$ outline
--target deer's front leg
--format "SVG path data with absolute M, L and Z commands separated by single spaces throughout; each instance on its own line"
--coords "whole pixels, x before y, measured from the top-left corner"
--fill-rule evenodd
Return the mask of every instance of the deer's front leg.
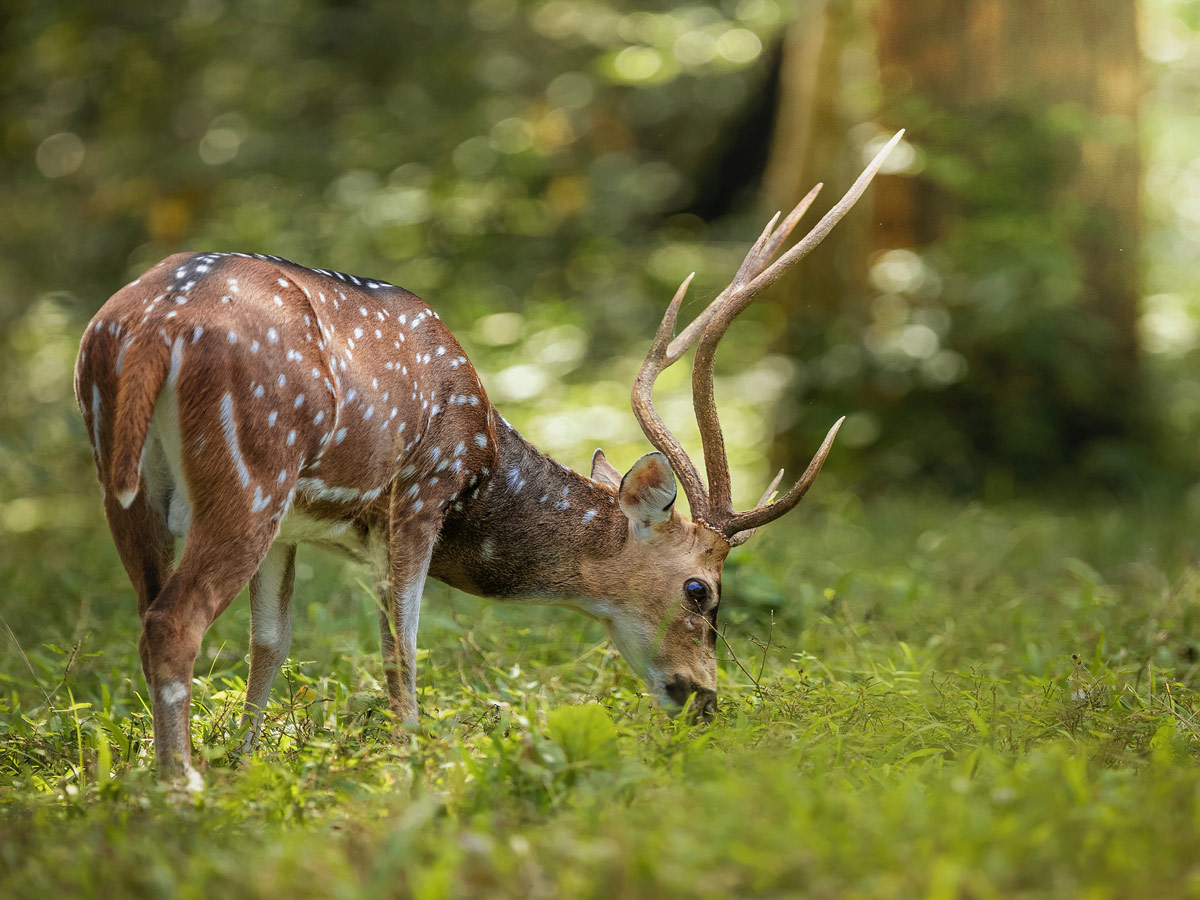
M 432 555 L 436 533 L 431 526 L 409 522 L 393 525 L 386 542 L 386 562 L 380 558 L 377 579 L 379 587 L 381 609 L 380 616 L 382 653 L 391 709 L 406 724 L 415 724 L 417 719 L 416 677 L 417 634 L 421 599 Z
M 291 602 L 294 583 L 296 545 L 276 542 L 269 550 L 250 583 L 251 631 L 250 666 L 242 727 L 247 729 L 239 750 L 244 753 L 251 751 L 257 741 L 273 681 L 289 651 L 292 637 L 291 618 Z

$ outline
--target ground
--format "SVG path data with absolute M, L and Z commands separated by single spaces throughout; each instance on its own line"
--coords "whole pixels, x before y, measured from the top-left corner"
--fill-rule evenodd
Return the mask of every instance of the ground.
M 106 535 L 87 514 L 7 536 L 0 708 L 0 895 L 11 898 L 68 896 L 511 897 L 1163 897 L 1200 895 L 1197 576 L 1193 551 L 1197 515 L 1181 502 L 1113 499 L 992 505 L 914 494 L 865 500 L 824 484 L 815 499 L 735 553 L 724 580 L 721 717 L 711 725 L 690 726 L 659 712 L 595 626 L 565 611 L 485 604 L 431 584 L 421 620 L 423 730 L 396 741 L 381 699 L 376 627 L 364 573 L 314 551 L 301 554 L 293 656 L 278 683 L 262 746 L 253 759 L 231 760 L 246 669 L 247 604 L 242 598 L 209 634 L 196 680 L 193 732 L 207 787 L 192 795 L 157 785 L 150 771 L 149 719 L 137 662 L 134 602 Z

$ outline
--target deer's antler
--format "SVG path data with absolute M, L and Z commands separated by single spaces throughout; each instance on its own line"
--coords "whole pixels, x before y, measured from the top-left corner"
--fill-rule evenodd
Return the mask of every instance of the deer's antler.
M 764 290 L 816 247 L 858 200 L 904 132 L 900 131 L 882 148 L 838 203 L 833 206 L 801 240 L 771 262 L 817 195 L 822 185 L 815 186 L 778 226 L 779 213 L 773 217 L 746 256 L 731 283 L 677 336 L 671 337 L 681 304 L 693 276 L 689 275 L 681 284 L 667 309 L 632 389 L 632 403 L 635 415 L 650 443 L 667 457 L 683 487 L 695 519 L 703 520 L 736 544 L 744 542 L 756 528 L 782 516 L 801 500 L 818 474 L 844 418 L 833 425 L 799 481 L 773 504 L 769 501 L 782 476 L 781 471 L 755 508 L 742 512 L 733 511 L 728 460 L 714 398 L 713 365 L 718 344 L 735 318 Z M 698 342 L 692 377 L 693 403 L 702 441 L 708 488 L 678 440 L 669 431 L 653 406 L 652 393 L 657 376 Z

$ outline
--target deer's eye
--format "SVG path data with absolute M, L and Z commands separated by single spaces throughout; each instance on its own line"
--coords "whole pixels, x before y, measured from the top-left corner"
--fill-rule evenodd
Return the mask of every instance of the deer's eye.
M 706 604 L 709 595 L 707 587 L 701 581 L 694 579 L 689 579 L 684 586 L 685 592 L 687 596 L 702 611 Z

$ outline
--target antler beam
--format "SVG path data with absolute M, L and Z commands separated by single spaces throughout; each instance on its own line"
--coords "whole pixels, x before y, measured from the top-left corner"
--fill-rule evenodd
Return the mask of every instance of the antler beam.
M 691 273 L 681 284 L 669 305 L 633 386 L 631 399 L 634 412 L 645 435 L 652 445 L 665 455 L 681 484 L 688 499 L 693 518 L 705 518 L 708 512 L 707 493 L 698 471 L 678 441 L 671 433 L 656 411 L 653 402 L 653 386 L 659 374 L 675 360 L 668 357 L 671 335 L 681 303 L 695 273 Z
M 803 238 L 772 263 L 773 258 L 813 202 L 822 185 L 815 186 L 777 227 L 778 213 L 769 222 L 744 259 L 731 283 L 675 339 L 670 338 L 683 299 L 693 275 L 683 281 L 668 307 L 632 390 L 634 412 L 651 444 L 665 454 L 681 480 L 695 519 L 702 519 L 730 538 L 779 518 L 797 504 L 815 480 L 844 418 L 837 420 L 799 481 L 775 504 L 768 503 L 778 478 L 755 509 L 738 513 L 732 509 L 730 475 L 725 445 L 715 404 L 713 368 L 717 346 L 731 323 L 754 299 L 817 246 L 863 194 L 893 148 L 903 136 L 903 129 L 891 138 L 842 197 Z M 701 435 L 708 483 L 707 491 L 695 465 L 655 411 L 652 400 L 653 385 L 658 375 L 698 342 L 692 377 L 693 403 Z

